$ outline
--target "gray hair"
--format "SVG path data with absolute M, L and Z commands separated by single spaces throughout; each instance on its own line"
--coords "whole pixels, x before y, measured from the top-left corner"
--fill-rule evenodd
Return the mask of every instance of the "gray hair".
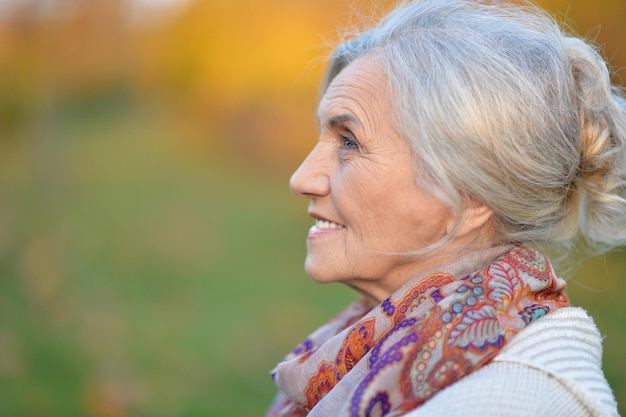
M 612 86 L 606 63 L 593 46 L 577 37 L 566 34 L 548 14 L 530 3 L 519 5 L 496 1 L 444 0 L 417 0 L 402 3 L 375 26 L 340 44 L 333 53 L 322 88 L 323 92 L 340 71 L 359 57 L 372 54 L 378 57 L 388 78 L 397 118 L 393 123 L 414 149 L 418 181 L 455 209 L 459 223 L 463 197 L 471 196 L 491 208 L 500 239 L 504 242 L 564 243 L 581 236 L 598 248 L 606 249 L 626 243 L 626 101 L 617 87 Z

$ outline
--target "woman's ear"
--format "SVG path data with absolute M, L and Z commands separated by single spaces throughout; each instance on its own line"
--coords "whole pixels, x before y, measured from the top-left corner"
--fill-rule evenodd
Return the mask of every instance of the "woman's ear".
M 493 214 L 493 210 L 482 203 L 471 197 L 464 198 L 463 207 L 463 211 L 461 221 L 459 227 L 456 232 L 456 237 L 462 237 L 470 234 L 476 231 L 486 224 L 491 218 Z M 453 230 L 455 221 L 448 225 L 446 232 L 450 234 Z

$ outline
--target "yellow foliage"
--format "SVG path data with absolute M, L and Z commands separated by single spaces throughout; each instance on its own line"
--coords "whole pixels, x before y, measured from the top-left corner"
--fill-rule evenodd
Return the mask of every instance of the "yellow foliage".
M 202 123 L 202 129 L 209 129 L 212 137 L 219 131 L 254 137 L 260 143 L 273 144 L 284 134 L 284 126 L 306 127 L 308 136 L 314 135 L 313 116 L 317 90 L 327 56 L 339 32 L 359 23 L 351 4 L 357 5 L 368 15 L 367 7 L 385 9 L 394 1 L 274 0 L 198 0 L 190 2 L 184 10 L 157 24 L 134 24 L 127 14 L 129 0 L 92 0 L 78 3 L 73 14 L 50 20 L 43 20 L 24 9 L 0 24 L 0 71 L 3 76 L 4 90 L 20 96 L 17 101 L 35 102 L 45 95 L 97 91 L 124 83 L 144 100 L 175 98 L 175 105 L 196 116 L 192 123 Z M 626 19 L 626 3 L 622 0 L 599 0 L 593 4 L 585 0 L 542 0 L 541 5 L 567 18 L 578 31 L 596 37 L 598 25 L 603 24 L 597 39 L 616 68 L 626 67 L 626 45 L 622 42 Z

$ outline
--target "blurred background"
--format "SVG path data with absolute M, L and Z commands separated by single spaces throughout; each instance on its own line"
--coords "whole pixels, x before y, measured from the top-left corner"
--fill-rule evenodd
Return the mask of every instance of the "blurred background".
M 373 3 L 323 0 L 0 0 L 0 417 L 261 416 L 276 392 L 268 371 L 303 338 L 356 297 L 342 286 L 313 284 L 303 273 L 306 232 L 311 223 L 306 214 L 306 203 L 289 194 L 288 177 L 316 141 L 315 111 L 317 89 L 328 53 L 339 32 L 360 20 L 354 10 L 369 14 Z M 605 336 L 604 367 L 625 415 L 626 407 L 626 361 L 622 355 L 626 337 L 626 252 L 614 252 L 604 257 L 577 261 L 569 291 L 574 303 L 588 308 Z M 542 0 L 540 4 L 568 21 L 574 30 L 598 41 L 615 70 L 617 83 L 626 78 L 626 0 Z M 382 11 L 392 2 L 377 3 Z

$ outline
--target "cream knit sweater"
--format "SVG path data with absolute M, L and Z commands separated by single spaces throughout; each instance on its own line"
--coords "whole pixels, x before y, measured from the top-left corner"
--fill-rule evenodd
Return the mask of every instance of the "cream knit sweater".
M 601 369 L 601 336 L 592 319 L 580 308 L 569 307 L 558 310 L 536 321 L 521 331 L 501 351 L 491 363 L 443 390 L 417 409 L 408 413 L 405 417 L 530 417 L 591 417 L 618 416 L 617 404 Z

